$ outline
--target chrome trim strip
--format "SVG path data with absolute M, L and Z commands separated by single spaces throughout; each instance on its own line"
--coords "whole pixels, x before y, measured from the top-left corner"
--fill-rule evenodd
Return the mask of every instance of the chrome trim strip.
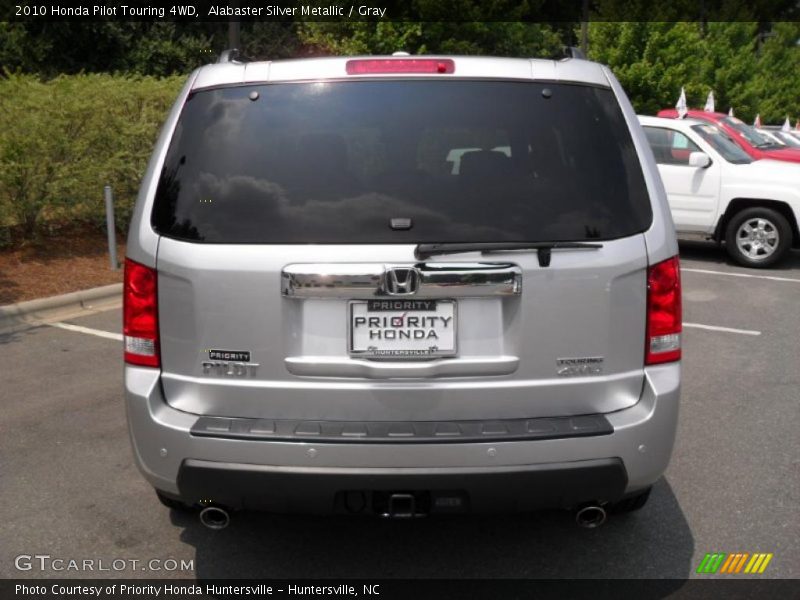
M 433 298 L 457 298 L 520 295 L 522 290 L 522 269 L 511 263 L 437 263 L 400 264 L 345 263 L 289 264 L 281 272 L 281 292 L 283 296 L 294 298 L 332 298 L 365 299 L 388 296 L 385 287 L 385 273 L 392 268 L 415 268 L 420 276 L 418 293 L 406 297 Z
M 288 371 L 294 375 L 322 377 L 355 377 L 373 379 L 396 378 L 413 378 L 506 375 L 516 371 L 519 364 L 519 357 L 504 355 L 502 356 L 474 356 L 426 361 L 396 361 L 388 362 L 332 356 L 303 356 L 287 357 L 284 362 Z

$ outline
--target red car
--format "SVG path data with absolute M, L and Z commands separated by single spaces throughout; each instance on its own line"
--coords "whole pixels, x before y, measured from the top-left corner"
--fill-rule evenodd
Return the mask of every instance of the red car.
M 715 112 L 708 112 L 698 109 L 689 109 L 686 117 L 713 122 L 723 129 L 754 159 L 766 158 L 776 160 L 800 163 L 800 148 L 793 148 L 779 145 L 740 120 L 725 113 Z M 678 118 L 677 110 L 673 108 L 659 111 L 657 116 L 667 118 Z

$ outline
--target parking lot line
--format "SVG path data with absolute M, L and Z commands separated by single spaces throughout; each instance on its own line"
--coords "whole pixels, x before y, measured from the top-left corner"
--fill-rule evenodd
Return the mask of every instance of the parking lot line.
M 754 275 L 750 274 L 698 269 L 682 267 L 681 271 L 686 272 L 722 275 L 736 277 L 762 279 L 786 282 L 800 283 L 800 279 L 763 275 Z
M 123 335 L 117 333 L 109 332 L 91 328 L 59 322 L 46 323 L 50 326 L 70 331 L 83 333 L 114 340 L 121 341 L 123 340 Z
M 760 331 L 740 329 L 717 326 L 706 325 L 702 324 L 684 322 L 683 327 L 725 332 L 756 336 L 762 335 Z

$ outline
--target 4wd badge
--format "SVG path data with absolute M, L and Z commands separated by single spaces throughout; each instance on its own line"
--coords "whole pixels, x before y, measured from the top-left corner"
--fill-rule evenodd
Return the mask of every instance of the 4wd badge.
M 604 357 L 578 357 L 574 358 L 557 358 L 557 373 L 559 377 L 577 377 L 599 375 L 603 373 Z

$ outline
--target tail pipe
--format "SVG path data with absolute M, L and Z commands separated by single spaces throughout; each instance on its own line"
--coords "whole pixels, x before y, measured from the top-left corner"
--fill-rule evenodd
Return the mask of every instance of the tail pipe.
M 604 508 L 597 504 L 588 504 L 581 507 L 576 513 L 575 518 L 578 525 L 585 528 L 596 528 L 602 525 L 607 520 L 607 514 Z
M 230 522 L 230 515 L 226 509 L 218 506 L 209 506 L 204 508 L 200 511 L 199 516 L 201 523 L 208 528 L 214 530 L 220 530 L 226 528 Z

